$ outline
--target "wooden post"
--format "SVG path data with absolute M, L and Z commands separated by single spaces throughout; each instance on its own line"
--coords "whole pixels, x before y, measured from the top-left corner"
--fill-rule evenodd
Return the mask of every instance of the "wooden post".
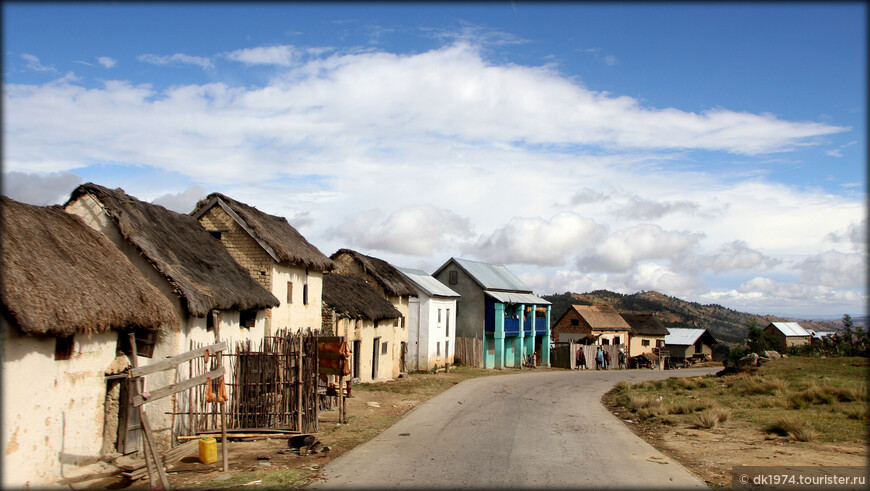
M 222 450 L 222 468 L 223 472 L 228 472 L 228 451 L 227 444 L 228 444 L 226 428 L 226 407 L 225 402 L 220 402 L 219 404 L 221 416 L 221 434 L 222 442 L 221 446 Z M 216 309 L 211 312 L 214 328 L 215 340 L 216 344 L 221 342 L 220 335 L 220 329 L 219 314 Z M 222 363 L 223 353 L 217 353 L 217 364 L 218 368 L 222 368 Z
M 302 368 L 303 358 L 303 336 L 300 330 L 299 341 L 299 353 L 297 365 L 297 409 L 296 430 L 302 432 L 302 417 L 303 399 L 302 395 L 303 385 L 303 372 Z
M 143 441 L 146 464 L 148 471 L 150 480 L 152 487 L 157 487 L 157 479 L 159 478 L 160 483 L 164 489 L 168 491 L 171 489 L 166 475 L 161 462 L 159 453 L 153 439 L 153 434 L 145 411 L 144 406 L 139 406 L 140 423 L 145 437 Z M 138 368 L 138 359 L 137 348 L 134 334 L 129 331 L 128 336 L 131 352 L 131 364 L 133 368 Z M 134 396 L 141 395 L 140 377 L 136 377 L 132 379 Z M 152 463 L 156 470 L 157 476 L 155 477 L 152 473 L 151 467 Z

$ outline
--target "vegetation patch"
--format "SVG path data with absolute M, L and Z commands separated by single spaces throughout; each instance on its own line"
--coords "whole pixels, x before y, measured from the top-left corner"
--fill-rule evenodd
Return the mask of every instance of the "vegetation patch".
M 623 409 L 638 420 L 653 424 L 664 424 L 699 429 L 711 429 L 733 420 L 748 424 L 760 430 L 788 437 L 793 442 L 817 441 L 825 443 L 852 442 L 857 437 L 867 439 L 867 375 L 866 358 L 832 358 L 790 357 L 766 363 L 751 375 L 741 373 L 719 377 L 713 376 L 647 381 L 635 384 L 621 383 L 605 397 L 605 403 L 615 410 Z

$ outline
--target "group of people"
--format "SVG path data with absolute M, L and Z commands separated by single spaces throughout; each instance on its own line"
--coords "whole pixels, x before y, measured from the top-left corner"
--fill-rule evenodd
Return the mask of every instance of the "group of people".
M 605 370 L 610 369 L 611 361 L 610 351 L 604 349 L 598 345 L 595 356 L 596 366 L 596 370 L 604 369 Z M 585 352 L 583 346 L 579 346 L 577 350 L 576 365 L 578 369 L 587 369 Z M 618 351 L 618 368 L 622 369 L 625 368 L 625 353 L 624 348 L 620 347 Z

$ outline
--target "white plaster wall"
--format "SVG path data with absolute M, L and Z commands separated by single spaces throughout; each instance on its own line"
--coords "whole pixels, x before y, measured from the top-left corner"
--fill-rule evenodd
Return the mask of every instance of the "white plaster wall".
M 412 297 L 409 301 L 409 312 L 407 324 L 408 334 L 408 370 L 425 370 L 425 360 L 421 358 L 422 353 L 425 353 L 428 340 L 426 336 L 426 332 L 422 328 L 422 314 L 424 310 L 424 305 L 428 298 L 421 295 L 417 297 Z M 423 347 L 422 351 L 419 346 Z
M 637 356 L 646 353 L 652 353 L 654 346 L 655 348 L 658 340 L 664 340 L 663 336 L 655 337 L 656 336 L 633 335 L 630 338 L 628 356 Z M 649 340 L 649 346 L 642 346 L 642 340 Z
M 271 330 L 273 334 L 279 329 L 287 328 L 293 332 L 297 332 L 306 328 L 321 329 L 322 319 L 321 315 L 323 275 L 321 271 L 310 271 L 307 275 L 304 267 L 289 266 L 280 264 L 273 264 L 271 292 L 282 302 L 279 306 L 271 309 Z M 292 303 L 287 302 L 288 282 L 293 282 Z M 308 305 L 303 303 L 303 284 L 308 284 Z
M 4 320 L 0 320 L 2 332 L 2 372 L 3 394 L 2 401 L 3 419 L 2 434 L 3 456 L 2 489 L 54 486 L 73 466 L 91 463 L 99 459 L 102 447 L 106 385 L 104 373 L 114 359 L 117 337 L 115 331 L 94 335 L 76 334 L 74 338 L 74 352 L 70 360 L 54 360 L 56 338 L 39 338 L 22 335 Z
M 456 300 L 437 297 L 426 297 L 425 306 L 426 315 L 425 321 L 421 326 L 421 330 L 426 332 L 425 352 L 421 355 L 421 370 L 429 370 L 436 366 L 444 366 L 448 361 L 452 363 L 452 357 L 455 350 L 456 306 Z M 441 318 L 439 322 L 438 313 L 441 309 Z M 438 343 L 440 343 L 440 356 L 438 352 Z

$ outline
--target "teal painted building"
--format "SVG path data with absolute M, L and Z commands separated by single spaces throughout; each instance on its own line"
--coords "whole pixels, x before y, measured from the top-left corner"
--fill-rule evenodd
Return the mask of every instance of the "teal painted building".
M 550 366 L 550 302 L 534 295 L 531 290 L 505 266 L 462 259 L 452 258 L 431 275 L 460 295 L 456 309 L 456 338 L 476 338 L 482 341 L 483 354 L 480 366 L 486 368 L 520 367 L 528 356 L 534 354 L 538 365 Z

